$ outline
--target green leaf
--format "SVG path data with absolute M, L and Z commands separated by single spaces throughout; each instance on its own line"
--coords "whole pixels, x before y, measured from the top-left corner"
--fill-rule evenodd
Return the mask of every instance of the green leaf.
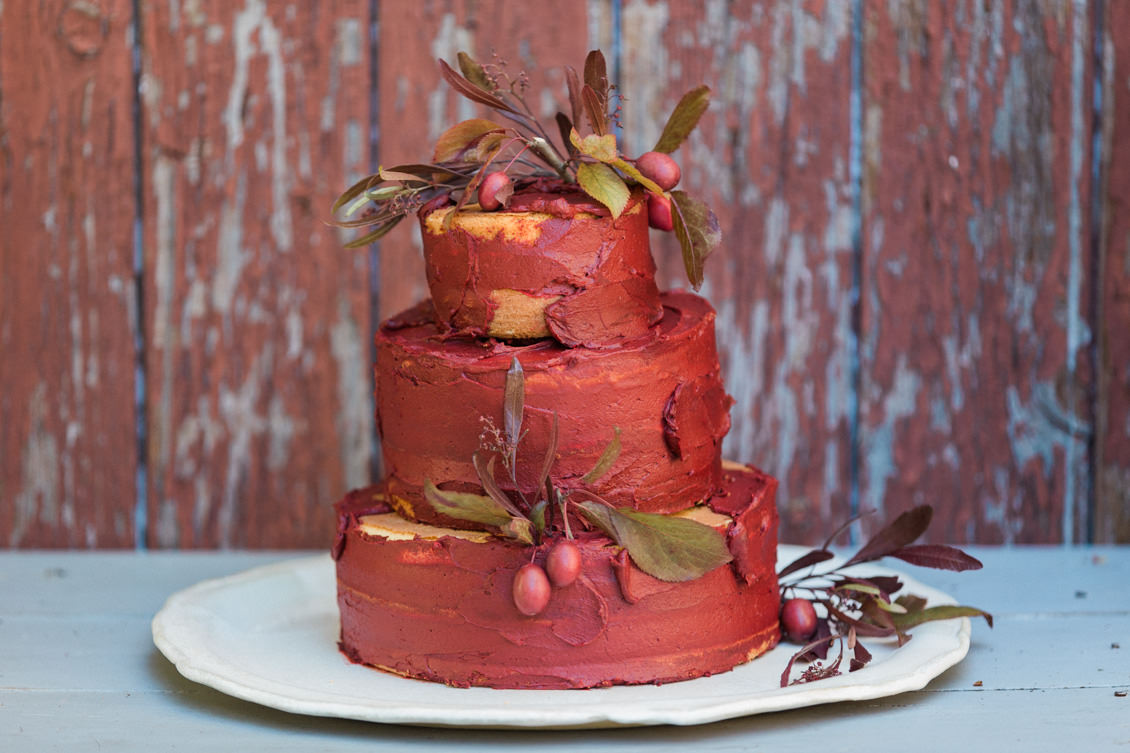
M 501 528 L 509 523 L 513 518 L 502 506 L 488 496 L 469 493 L 440 490 L 429 479 L 425 486 L 425 498 L 437 512 L 457 519 L 480 523 Z
M 702 85 L 685 93 L 671 113 L 659 139 L 654 147 L 654 151 L 669 153 L 676 150 L 696 127 L 701 116 L 709 105 L 711 91 L 708 86 Z
M 602 163 L 586 163 L 579 164 L 577 171 L 577 177 L 579 185 L 586 194 L 608 207 L 614 219 L 619 217 L 626 207 L 630 194 L 629 190 L 621 177 L 610 167 Z
M 559 435 L 559 421 L 557 412 L 554 411 L 551 425 L 549 441 L 548 441 L 538 482 L 537 488 L 539 491 L 546 485 L 552 466 L 555 461 L 558 447 Z
M 581 153 L 605 163 L 611 163 L 619 158 L 616 139 L 615 135 L 611 134 L 600 135 L 592 134 L 581 138 L 574 128 L 570 133 L 570 141 Z
M 506 376 L 504 395 L 504 425 L 507 441 L 512 447 L 516 447 L 521 437 L 521 428 L 523 420 L 524 406 L 524 372 L 518 359 L 514 357 Z
M 633 561 L 640 569 L 658 579 L 670 582 L 688 581 L 699 577 L 732 560 L 723 535 L 713 528 L 693 520 L 672 516 L 640 512 L 626 508 L 614 509 L 598 502 L 585 501 L 577 503 L 577 507 L 590 522 L 627 550 Z
M 523 517 L 524 518 L 512 518 L 506 523 L 500 527 L 503 534 L 526 544 L 534 544 L 534 527 L 531 521 Z
M 495 87 L 493 83 L 487 75 L 483 66 L 464 52 L 461 51 L 457 53 L 457 61 L 461 72 L 466 79 L 479 88 L 489 91 L 493 91 Z
M 684 265 L 688 279 L 696 290 L 702 285 L 705 260 L 721 242 L 721 234 L 717 217 L 704 203 L 691 197 L 683 191 L 671 191 L 674 230 L 681 246 Z
M 359 248 L 371 244 L 385 235 L 393 229 L 403 218 L 403 216 L 397 216 L 365 235 L 349 242 L 343 246 L 348 249 Z
M 482 155 L 496 145 L 494 142 L 502 139 L 505 134 L 505 127 L 488 119 L 475 118 L 459 122 L 443 133 L 436 142 L 433 158 L 436 162 L 446 162 L 466 159 L 468 161 L 481 161 Z M 484 140 L 491 142 L 484 144 Z
M 891 618 L 896 627 L 902 632 L 913 627 L 927 622 L 964 617 L 983 617 L 991 628 L 993 624 L 993 619 L 991 614 L 973 607 L 957 605 L 943 605 L 912 611 L 908 610 L 907 614 L 892 614 Z
M 335 214 L 344 206 L 358 196 L 382 182 L 379 175 L 370 175 L 359 180 L 344 191 L 333 204 L 331 208 L 331 213 Z
M 581 478 L 585 483 L 590 484 L 594 482 L 605 475 L 618 458 L 621 450 L 620 431 L 618 427 L 614 427 L 614 437 L 605 448 L 597 462 L 591 470 Z
M 542 500 L 531 507 L 529 519 L 532 523 L 539 534 L 544 533 L 546 525 L 546 512 L 548 504 L 546 500 Z
M 650 192 L 657 195 L 665 194 L 665 191 L 657 184 L 643 175 L 633 164 L 621 158 L 609 162 L 612 166 L 618 169 L 631 179 L 642 185 Z

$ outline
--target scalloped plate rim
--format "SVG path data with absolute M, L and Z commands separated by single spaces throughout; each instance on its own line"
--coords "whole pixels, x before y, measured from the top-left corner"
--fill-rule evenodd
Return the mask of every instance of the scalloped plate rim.
M 184 677 L 234 697 L 292 713 L 385 723 L 474 728 L 568 728 L 704 724 L 733 718 L 834 702 L 867 700 L 917 690 L 964 658 L 970 646 L 971 624 L 967 618 L 921 625 L 914 630 L 914 639 L 896 652 L 868 640 L 877 659 L 865 669 L 818 682 L 782 688 L 765 684 L 766 675 L 777 679 L 794 647 L 784 643 L 756 660 L 715 676 L 657 686 L 646 685 L 578 690 L 502 690 L 487 688 L 456 688 L 392 675 L 348 662 L 337 650 L 326 629 L 337 625 L 333 564 L 328 554 L 291 559 L 204 581 L 173 594 L 152 620 L 153 643 Z M 243 616 L 262 617 L 264 630 L 226 630 L 238 616 L 227 601 L 236 597 L 241 605 L 274 598 L 276 604 Z M 881 566 L 861 566 L 861 571 L 900 575 L 906 584 L 905 590 L 925 596 L 932 603 L 953 603 L 953 598 L 897 570 Z M 245 652 L 271 647 L 291 662 L 268 661 Z M 802 547 L 780 545 L 777 559 L 785 562 L 806 550 Z M 305 590 L 279 595 L 278 579 L 299 583 Z M 326 689 L 336 682 L 356 687 L 352 696 Z M 305 599 L 324 601 L 312 614 Z M 313 666 L 298 666 L 296 657 L 308 657 Z M 308 624 L 290 618 L 304 614 L 314 621 Z M 256 645 L 239 642 L 253 633 Z

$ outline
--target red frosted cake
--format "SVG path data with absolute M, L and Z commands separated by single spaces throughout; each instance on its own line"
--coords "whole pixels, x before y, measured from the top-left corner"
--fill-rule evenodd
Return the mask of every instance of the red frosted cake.
M 379 485 L 352 492 L 337 505 L 339 528 L 335 545 L 342 651 L 351 660 L 400 675 L 454 685 L 508 688 L 574 688 L 677 681 L 723 672 L 764 652 L 778 641 L 775 480 L 752 467 L 721 462 L 731 402 L 721 382 L 712 307 L 696 294 L 658 291 L 647 228 L 677 229 L 693 284 L 699 281 L 714 222 L 709 210 L 672 187 L 667 156 L 626 161 L 590 106 L 590 137 L 572 132 L 573 148 L 556 152 L 543 139 L 483 120 L 463 121 L 439 139 L 434 166 L 406 165 L 375 176 L 347 191 L 338 205 L 372 203 L 370 241 L 412 209 L 419 214 L 431 298 L 384 322 L 376 338 L 376 398 L 385 474 Z M 463 76 L 444 69 L 459 91 L 475 85 L 477 102 L 507 104 L 496 72 L 461 56 Z M 542 155 L 557 175 L 489 173 L 488 167 L 510 145 Z M 611 97 L 595 52 L 585 64 L 585 97 Z

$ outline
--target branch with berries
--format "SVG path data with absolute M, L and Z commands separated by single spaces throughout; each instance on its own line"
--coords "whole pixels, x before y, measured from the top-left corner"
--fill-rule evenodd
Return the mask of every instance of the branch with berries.
M 494 529 L 502 536 L 531 547 L 531 559 L 539 546 L 548 547 L 544 567 L 532 562 L 518 569 L 513 582 L 513 600 L 520 613 L 534 617 L 548 606 L 553 588 L 570 586 L 581 575 L 581 554 L 574 537 L 574 525 L 600 530 L 625 551 L 639 569 L 662 581 L 675 582 L 691 580 L 733 560 L 722 533 L 709 526 L 687 518 L 642 512 L 629 508 L 619 508 L 586 489 L 565 489 L 554 482 L 551 473 L 557 451 L 558 421 L 554 412 L 548 442 L 535 485 L 529 489 L 520 489 L 517 471 L 519 447 L 525 434 L 523 427 L 525 395 L 524 371 L 515 357 L 506 375 L 502 429 L 486 417 L 479 450 L 471 458 L 485 494 L 443 490 L 429 480 L 425 487 L 425 498 L 436 512 L 460 520 L 474 522 Z M 614 428 L 614 436 L 590 470 L 580 480 L 590 485 L 612 470 L 620 454 L 620 431 Z M 499 461 L 514 490 L 502 490 L 497 478 Z
M 834 558 L 830 544 L 852 521 L 834 532 L 821 547 L 803 554 L 778 572 L 782 603 L 780 619 L 783 637 L 803 647 L 790 658 L 781 677 L 781 687 L 838 676 L 847 655 L 849 672 L 867 666 L 873 655 L 862 645 L 861 638 L 894 638 L 899 648 L 911 639 L 910 629 L 929 621 L 982 616 L 992 628 L 992 615 L 975 607 L 956 605 L 928 606 L 925 598 L 909 594 L 897 595 L 904 585 L 897 575 L 860 575 L 849 568 L 890 556 L 918 566 L 953 571 L 977 570 L 983 563 L 955 547 L 913 543 L 927 531 L 934 509 L 926 504 L 903 513 L 873 536 L 859 551 L 839 565 L 819 572 L 816 567 Z M 790 679 L 796 662 L 809 663 L 796 679 Z M 838 655 L 829 661 L 830 650 L 838 645 Z
M 346 247 L 362 247 L 382 238 L 406 216 L 426 206 L 438 206 L 453 201 L 458 211 L 476 197 L 482 211 L 506 209 L 513 193 L 548 177 L 575 185 L 618 218 L 628 205 L 632 186 L 646 191 L 649 226 L 660 230 L 674 231 L 681 247 L 686 273 L 695 290 L 702 284 L 704 262 L 722 240 L 716 215 L 701 200 L 675 188 L 682 176 L 678 163 L 670 156 L 692 133 L 709 104 L 710 88 L 704 85 L 687 92 L 672 111 L 654 148 L 632 159 L 621 152 L 616 136 L 623 99 L 608 78 L 603 53 L 593 50 L 586 59 L 582 75 L 570 66 L 565 69 L 570 113 L 555 113 L 556 140 L 534 114 L 527 101 L 528 79 L 524 72 L 512 79 L 501 60 L 483 65 L 462 51 L 458 55 L 459 72 L 440 59 L 439 66 L 444 79 L 459 95 L 491 109 L 505 123 L 478 117 L 455 124 L 437 139 L 431 162 L 397 165 L 363 178 L 341 194 L 332 207 L 337 227 L 367 229 Z

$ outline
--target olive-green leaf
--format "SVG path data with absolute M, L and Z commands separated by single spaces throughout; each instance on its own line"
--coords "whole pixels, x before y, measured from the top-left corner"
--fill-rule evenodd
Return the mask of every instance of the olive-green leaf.
M 429 504 L 439 513 L 461 520 L 476 522 L 501 528 L 512 520 L 512 516 L 500 505 L 488 496 L 470 493 L 449 491 L 438 489 L 429 479 L 425 486 L 425 497 Z
M 711 91 L 708 86 L 702 85 L 685 93 L 673 110 L 655 146 L 654 151 L 669 153 L 675 151 L 685 140 L 695 128 L 701 116 L 709 105 Z
M 464 52 L 461 51 L 457 53 L 457 61 L 461 72 L 465 78 L 473 84 L 487 91 L 493 91 L 495 87 L 493 83 L 487 75 L 483 66 Z
M 343 246 L 348 249 L 359 248 L 370 244 L 378 240 L 392 230 L 403 218 L 403 216 L 397 216 L 365 235 L 350 241 Z
M 607 207 L 614 218 L 619 218 L 628 203 L 630 192 L 623 180 L 613 169 L 602 163 L 586 163 L 579 164 L 577 171 L 578 183 L 584 192 Z
M 614 437 L 605 448 L 597 462 L 591 470 L 583 476 L 582 480 L 586 483 L 591 484 L 606 474 L 618 458 L 621 450 L 620 431 L 619 427 L 614 427 Z
M 674 231 L 680 243 L 685 268 L 688 279 L 696 291 L 703 282 L 705 260 L 721 242 L 720 227 L 716 216 L 705 204 L 682 191 L 671 191 Z
M 524 384 L 524 371 L 518 359 L 514 357 L 506 376 L 504 395 L 504 425 L 507 441 L 512 447 L 516 447 L 521 437 L 521 428 L 523 420 L 525 391 Z
M 570 134 L 570 141 L 581 153 L 605 163 L 610 163 L 618 159 L 617 144 L 615 134 L 607 134 L 603 135 L 591 134 L 582 138 L 574 128 Z
M 650 192 L 657 195 L 665 193 L 663 189 L 657 184 L 643 175 L 633 164 L 621 158 L 617 158 L 609 163 L 631 179 L 642 185 L 646 189 Z
M 500 527 L 502 534 L 526 544 L 534 544 L 534 524 L 528 519 L 514 517 Z
M 944 605 L 940 606 L 929 607 L 913 611 L 909 611 L 905 614 L 890 614 L 891 619 L 898 630 L 904 631 L 927 622 L 964 617 L 983 617 L 989 626 L 993 627 L 993 619 L 991 614 L 973 607 L 958 605 Z
M 584 501 L 576 504 L 586 519 L 627 550 L 634 563 L 643 571 L 660 580 L 671 582 L 688 581 L 699 577 L 732 560 L 723 535 L 713 528 L 690 519 L 660 514 L 644 513 L 626 508 L 614 509 L 598 502 Z
M 541 500 L 530 508 L 529 520 L 530 520 L 539 534 L 545 532 L 546 522 L 546 513 L 548 505 L 547 500 Z

